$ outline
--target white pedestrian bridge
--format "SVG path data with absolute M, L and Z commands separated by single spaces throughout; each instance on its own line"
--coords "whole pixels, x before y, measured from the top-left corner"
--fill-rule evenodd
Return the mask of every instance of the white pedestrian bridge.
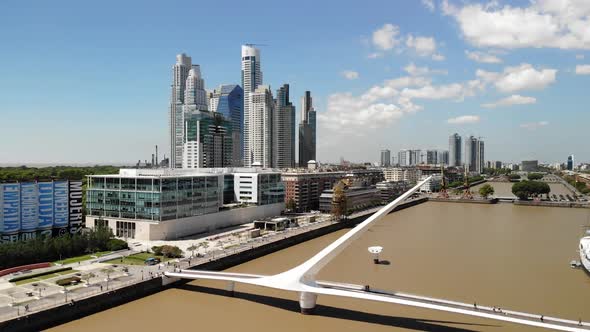
M 316 280 L 316 276 L 319 271 L 378 220 L 389 213 L 398 205 L 409 197 L 431 178 L 429 177 L 375 213 L 309 259 L 300 265 L 281 273 L 269 276 L 250 274 L 208 271 L 194 270 L 181 270 L 177 272 L 166 272 L 165 276 L 173 278 L 216 280 L 228 281 L 228 290 L 233 292 L 235 282 L 289 291 L 298 293 L 301 312 L 306 314 L 312 312 L 316 305 L 317 295 L 325 295 L 338 296 L 390 303 L 443 311 L 545 328 L 563 331 L 590 331 L 590 323 L 578 321 L 567 320 L 553 317 L 514 311 L 476 304 L 470 304 L 403 293 L 374 289 L 364 285 L 358 285 Z

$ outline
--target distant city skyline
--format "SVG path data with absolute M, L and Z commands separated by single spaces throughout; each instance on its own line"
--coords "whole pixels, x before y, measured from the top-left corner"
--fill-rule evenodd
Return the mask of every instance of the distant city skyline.
M 240 84 L 240 45 L 247 43 L 263 43 L 265 83 L 271 83 L 271 92 L 288 82 L 294 99 L 312 90 L 317 118 L 317 159 L 321 162 L 338 162 L 340 157 L 355 162 L 379 162 L 379 149 L 398 151 L 405 148 L 448 150 L 447 139 L 453 132 L 484 138 L 486 160 L 513 162 L 538 159 L 541 163 L 566 163 L 568 155 L 575 155 L 575 163 L 590 162 L 590 152 L 587 148 L 590 96 L 586 91 L 590 83 L 590 44 L 575 23 L 590 15 L 590 6 L 578 6 L 566 1 L 562 7 L 549 7 L 551 1 L 499 1 L 490 6 L 485 1 L 467 3 L 457 0 L 400 2 L 378 1 L 369 5 L 353 3 L 335 7 L 305 0 L 297 3 L 278 4 L 270 1 L 259 3 L 266 13 L 313 10 L 305 23 L 284 21 L 283 15 L 264 15 L 265 20 L 251 20 L 264 14 L 244 3 L 237 3 L 221 13 L 213 3 L 195 4 L 188 1 L 181 6 L 187 11 L 198 9 L 208 13 L 196 22 L 174 22 L 178 7 L 162 3 L 59 3 L 13 3 L 0 5 L 0 34 L 4 43 L 0 59 L 0 164 L 134 164 L 139 160 L 149 160 L 156 144 L 160 147 L 160 160 L 170 147 L 167 117 L 170 104 L 170 59 L 183 52 L 192 56 L 192 63 L 199 64 L 206 89 L 212 90 L 222 84 Z M 524 28 L 537 26 L 536 18 L 552 23 L 562 22 L 560 31 Z M 207 34 L 223 17 L 224 29 Z M 488 24 L 476 28 L 485 18 L 503 24 Z M 186 31 L 205 31 L 189 38 Z M 300 123 L 300 112 L 297 108 L 295 123 Z

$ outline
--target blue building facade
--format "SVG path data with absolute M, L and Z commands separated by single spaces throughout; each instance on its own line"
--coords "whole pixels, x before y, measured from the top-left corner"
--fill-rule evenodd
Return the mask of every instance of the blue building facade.
M 243 108 L 244 102 L 244 93 L 242 88 L 238 85 L 221 85 L 219 92 L 220 93 L 217 108 L 217 112 L 222 114 L 226 119 L 230 119 L 232 126 L 233 152 L 233 166 L 239 166 L 243 159 L 244 143 L 244 112 Z

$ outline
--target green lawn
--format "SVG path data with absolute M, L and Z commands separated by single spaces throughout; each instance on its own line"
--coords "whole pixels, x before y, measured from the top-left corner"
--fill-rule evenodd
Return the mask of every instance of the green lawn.
M 98 252 L 90 254 L 74 257 L 54 262 L 54 264 L 61 264 L 63 265 L 75 263 L 87 260 L 93 259 L 95 258 L 91 256 L 94 256 L 99 257 L 112 253 L 111 251 L 105 251 L 101 252 Z
M 50 274 L 22 280 L 18 281 L 15 282 L 15 285 L 20 285 L 25 284 L 42 281 L 43 280 L 65 275 L 77 273 L 79 271 L 73 270 L 69 270 L 67 271 L 63 271 Z
M 152 253 L 147 253 L 141 252 L 143 253 L 139 253 L 131 255 L 121 258 L 114 259 L 103 262 L 104 263 L 112 264 L 135 265 L 145 265 L 145 259 L 152 257 L 159 258 L 163 262 L 170 260 L 172 258 L 167 258 L 163 256 L 156 256 Z

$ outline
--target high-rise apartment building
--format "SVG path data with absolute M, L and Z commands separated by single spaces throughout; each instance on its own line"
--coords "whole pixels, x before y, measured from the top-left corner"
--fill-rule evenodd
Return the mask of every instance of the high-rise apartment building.
M 483 173 L 485 165 L 485 156 L 484 141 L 473 136 L 471 136 L 465 140 L 465 164 L 469 172 Z
M 245 150 L 247 154 L 245 157 L 245 166 L 250 167 L 255 163 L 265 168 L 271 168 L 273 159 L 272 156 L 273 146 L 272 142 L 273 134 L 272 128 L 273 124 L 274 104 L 272 93 L 269 86 L 261 85 L 254 92 L 249 94 L 249 112 L 248 116 L 249 120 L 245 132 L 245 143 L 247 146 Z
M 295 108 L 289 99 L 289 85 L 285 84 L 277 90 L 275 105 L 273 116 L 273 126 L 272 130 L 273 134 L 272 141 L 273 150 L 272 154 L 273 158 L 272 166 L 278 168 L 291 168 L 295 166 Z
M 425 163 L 428 165 L 435 165 L 439 163 L 438 158 L 438 151 L 436 150 L 427 150 L 426 153 L 426 158 Z
M 252 45 L 242 45 L 241 54 L 241 78 L 244 95 L 244 102 L 243 106 L 244 114 L 244 166 L 250 167 L 255 154 L 250 150 L 255 144 L 249 140 L 254 139 L 256 135 L 260 135 L 263 133 L 253 133 L 255 125 L 253 123 L 255 116 L 251 114 L 251 94 L 255 92 L 258 87 L 263 84 L 263 78 L 261 68 L 261 64 L 260 51 Z
M 307 167 L 307 163 L 311 160 L 316 160 L 316 112 L 313 106 L 312 99 L 310 91 L 306 91 L 301 101 L 301 121 L 299 125 L 299 167 Z
M 400 150 L 398 153 L 398 165 L 401 166 L 409 166 L 410 164 L 411 157 L 410 156 L 410 150 L 407 150 L 403 149 L 405 150 Z
M 391 151 L 387 149 L 383 149 L 385 150 L 381 150 L 381 156 L 380 166 L 384 167 L 388 167 L 391 166 Z
M 449 151 L 445 150 L 439 150 L 438 153 L 437 160 L 438 158 L 438 163 L 441 164 L 448 166 L 449 164 Z
M 171 94 L 169 110 L 169 130 L 170 152 L 170 168 L 180 168 L 182 164 L 183 138 L 183 106 L 185 99 L 186 82 L 191 68 L 191 58 L 183 53 L 178 55 L 177 55 L 175 64 L 172 69 L 172 74 L 173 78 L 171 88 Z
M 462 149 L 462 142 L 461 136 L 458 135 L 460 134 L 455 133 L 449 137 L 449 163 L 448 161 L 449 166 L 459 166 L 461 165 L 462 155 L 461 153 Z
M 231 120 L 232 128 L 233 153 L 232 162 L 233 166 L 239 166 L 243 164 L 244 141 L 244 90 L 238 85 L 221 85 L 218 89 L 214 90 L 210 99 L 210 103 L 211 111 L 220 113 L 227 119 Z

